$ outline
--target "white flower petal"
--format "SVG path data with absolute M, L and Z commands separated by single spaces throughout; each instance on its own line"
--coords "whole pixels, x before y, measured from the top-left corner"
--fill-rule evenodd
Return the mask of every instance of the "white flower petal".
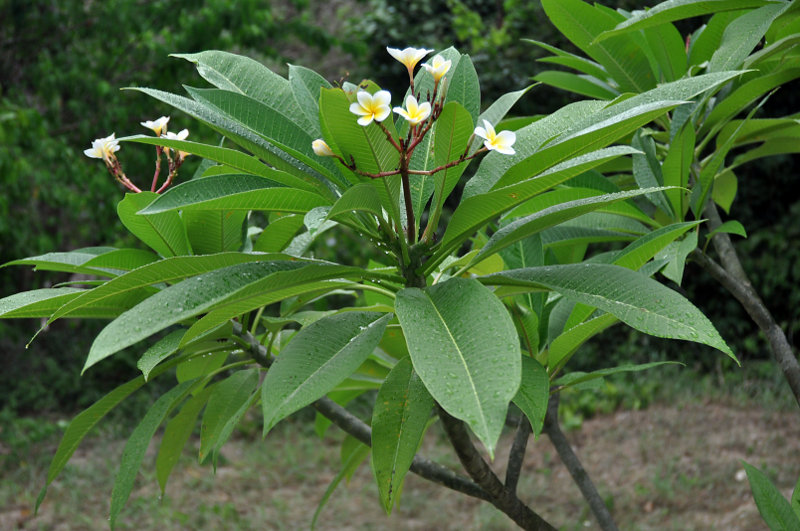
M 391 99 L 391 95 L 389 91 L 381 90 L 377 92 L 372 96 L 372 101 L 374 105 L 385 106 L 389 106 Z
M 357 114 L 362 116 L 366 115 L 371 114 L 370 112 L 365 110 L 360 103 L 356 102 L 351 103 L 351 104 L 349 109 L 351 113 Z
M 364 109 L 368 111 L 373 104 L 373 96 L 366 91 L 361 90 L 357 94 L 357 98 L 358 102 Z
M 360 117 L 357 121 L 358 125 L 366 126 L 373 122 L 373 115 L 371 112 L 370 114 Z
M 514 144 L 516 140 L 516 135 L 514 131 L 504 130 L 497 134 L 496 139 L 497 137 L 497 143 L 506 146 L 510 147 Z
M 390 114 L 390 109 L 387 104 L 387 106 L 382 106 L 376 110 L 374 114 L 374 118 L 377 122 L 381 122 L 385 120 Z
M 488 135 L 486 130 L 482 127 L 479 126 L 474 129 L 474 133 L 475 135 L 488 140 Z

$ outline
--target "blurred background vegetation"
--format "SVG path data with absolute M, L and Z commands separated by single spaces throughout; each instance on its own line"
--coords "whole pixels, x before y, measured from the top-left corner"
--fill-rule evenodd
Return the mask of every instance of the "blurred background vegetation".
M 370 77 L 396 94 L 405 91 L 405 78 L 384 47 L 422 46 L 438 49 L 453 45 L 472 56 L 482 82 L 483 102 L 491 102 L 506 91 L 524 88 L 544 66 L 535 62 L 544 52 L 521 40 L 528 37 L 574 51 L 550 24 L 537 2 L 468 0 L 243 0 L 234 3 L 223 0 L 0 0 L 0 241 L 0 263 L 27 256 L 99 245 L 132 246 L 116 217 L 115 206 L 124 193 L 99 162 L 82 155 L 93 139 L 115 132 L 119 136 L 144 132 L 138 122 L 171 113 L 169 109 L 139 93 L 119 91 L 125 86 L 148 86 L 179 93 L 181 84 L 203 85 L 191 65 L 168 54 L 218 49 L 249 55 L 285 75 L 287 63 L 308 65 L 333 82 Z M 71 414 L 135 374 L 136 352 L 127 352 L 78 377 L 89 345 L 104 323 L 59 321 L 26 348 L 25 344 L 41 323 L 26 321 L 0 321 L 0 421 L 24 415 Z M 777 157 L 738 171 L 740 187 L 731 215 L 746 226 L 750 238 L 736 242 L 751 278 L 793 343 L 800 323 L 800 199 L 790 193 L 798 171 L 797 158 Z M 575 368 L 606 367 L 622 360 L 640 362 L 677 358 L 705 377 L 740 385 L 744 377 L 726 358 L 692 343 L 659 341 L 618 326 L 577 356 Z M 751 361 L 761 368 L 769 357 L 767 346 L 738 304 L 690 263 L 683 290 L 711 318 L 745 364 Z M 644 374 L 604 391 L 605 401 L 575 402 L 589 414 L 595 409 L 645 405 L 664 378 Z M 0 296 L 65 281 L 63 276 L 35 273 L 26 267 L 0 268 Z M 514 110 L 519 116 L 548 113 L 571 101 L 571 95 L 538 86 Z M 121 156 L 129 177 L 151 172 L 152 153 L 143 146 L 125 145 Z M 798 86 L 788 86 L 776 94 L 760 112 L 766 117 L 800 110 Z M 169 124 L 173 132 L 189 126 L 192 138 L 208 141 L 215 137 L 176 113 Z M 640 7 L 641 2 L 629 0 L 602 3 L 624 9 Z M 358 242 L 341 242 L 336 246 L 357 254 Z M 771 388 L 782 389 L 783 382 L 767 370 Z M 153 398 L 139 392 L 140 407 Z M 192 166 L 188 162 L 181 174 L 191 176 Z M 130 410 L 122 409 L 118 418 L 126 418 Z M 126 400 L 127 408 L 136 408 L 138 403 Z

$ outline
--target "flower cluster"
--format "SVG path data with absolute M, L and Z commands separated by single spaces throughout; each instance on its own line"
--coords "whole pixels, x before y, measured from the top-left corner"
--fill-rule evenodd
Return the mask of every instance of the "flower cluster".
M 441 111 L 443 97 L 437 102 L 437 94 L 440 84 L 452 65 L 452 61 L 437 54 L 429 62 L 422 65 L 434 79 L 434 91 L 430 101 L 418 102 L 419 95 L 414 93 L 414 71 L 418 63 L 433 50 L 409 47 L 403 49 L 387 47 L 388 53 L 406 67 L 409 75 L 411 92 L 406 98 L 404 107 L 390 107 L 391 95 L 388 91 L 380 90 L 372 94 L 365 90 L 357 91 L 356 101 L 351 104 L 349 111 L 358 116 L 357 123 L 365 127 L 374 122 L 381 126 L 389 139 L 402 154 L 408 155 L 430 128 L 430 124 L 422 129 L 418 127 L 431 117 L 431 124 Z M 503 131 L 496 133 L 492 123 L 483 119 L 483 126 L 475 127 L 473 135 L 484 139 L 484 147 L 481 151 L 496 151 L 503 154 L 513 155 L 516 151 L 512 148 L 517 136 L 511 131 Z M 380 124 L 390 115 L 392 111 L 404 118 L 411 127 L 408 139 L 397 144 L 392 138 L 390 133 Z M 339 158 L 342 163 L 349 167 L 322 139 L 313 140 L 312 147 L 315 155 Z M 477 152 L 469 157 L 465 155 L 459 162 L 475 156 Z
M 102 159 L 105 163 L 109 171 L 115 179 L 128 189 L 137 193 L 142 191 L 124 173 L 115 153 L 120 150 L 119 142 L 113 133 L 108 137 L 97 139 L 92 142 L 91 148 L 84 150 L 86 157 Z M 156 155 L 155 170 L 150 191 L 162 193 L 173 181 L 188 152 L 175 149 L 175 155 L 169 147 L 156 146 Z M 162 116 L 155 120 L 146 120 L 140 124 L 153 131 L 157 137 L 162 137 L 166 139 L 183 141 L 187 138 L 189 133 L 188 129 L 184 129 L 177 133 L 166 131 L 170 117 Z M 161 157 L 162 153 L 168 159 L 168 175 L 161 187 L 157 189 L 160 173 Z

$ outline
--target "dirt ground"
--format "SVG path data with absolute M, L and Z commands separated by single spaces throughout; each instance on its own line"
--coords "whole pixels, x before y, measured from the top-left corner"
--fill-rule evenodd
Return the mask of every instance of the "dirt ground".
M 585 421 L 580 430 L 567 433 L 584 465 L 612 509 L 621 530 L 764 530 L 740 462 L 744 460 L 768 473 L 788 499 L 800 473 L 800 415 L 797 411 L 777 412 L 738 408 L 712 403 L 684 407 L 654 406 L 642 411 L 623 411 Z M 235 440 L 223 448 L 223 458 L 214 474 L 210 466 L 200 466 L 188 454 L 178 465 L 160 502 L 151 458 L 146 459 L 143 472 L 119 522 L 118 529 L 308 529 L 316 507 L 338 470 L 338 446 L 333 436 L 322 442 L 309 432 L 288 428 L 262 443 L 259 437 Z M 2 479 L 0 491 L 0 529 L 90 530 L 107 528 L 108 501 L 122 442 L 93 440 L 83 445 L 59 479 L 52 484 L 38 517 L 30 513 L 46 469 L 30 466 Z M 316 529 L 333 530 L 453 530 L 514 529 L 513 525 L 488 504 L 442 489 L 409 473 L 399 507 L 387 518 L 379 505 L 369 465 L 363 464 L 346 487 L 343 482 L 323 510 Z M 546 437 L 530 442 L 519 490 L 532 507 L 560 529 L 598 529 L 585 503 Z M 423 453 L 455 468 L 457 464 L 434 426 L 423 445 Z M 512 434 L 505 434 L 493 466 L 502 473 Z

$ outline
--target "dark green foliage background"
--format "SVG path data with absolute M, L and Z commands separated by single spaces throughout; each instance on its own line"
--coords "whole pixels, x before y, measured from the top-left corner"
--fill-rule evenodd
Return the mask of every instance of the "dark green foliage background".
M 119 136 L 144 132 L 138 122 L 170 113 L 170 109 L 139 93 L 119 92 L 124 86 L 148 86 L 180 93 L 180 84 L 205 85 L 185 61 L 167 58 L 170 53 L 217 49 L 246 54 L 285 74 L 286 62 L 312 67 L 333 82 L 371 77 L 398 96 L 406 90 L 402 69 L 385 53 L 385 47 L 423 46 L 438 49 L 453 45 L 472 56 L 480 76 L 484 103 L 531 83 L 530 78 L 546 66 L 535 61 L 546 53 L 520 39 L 531 38 L 575 51 L 547 20 L 538 2 L 461 0 L 352 0 L 341 2 L 314 0 L 203 0 L 151 0 L 139 3 L 122 0 L 0 0 L 0 222 L 0 261 L 93 245 L 136 245 L 118 223 L 114 209 L 123 192 L 98 161 L 86 158 L 82 152 L 93 139 L 115 132 Z M 59 321 L 25 350 L 24 345 L 40 323 L 25 321 L 1 321 L 0 351 L 5 369 L 0 374 L 0 408 L 22 413 L 54 411 L 69 412 L 84 406 L 122 381 L 134 376 L 137 351 L 126 353 L 78 378 L 89 344 L 104 323 Z M 797 159 L 782 156 L 739 171 L 740 191 L 730 216 L 744 223 L 751 237 L 737 243 L 745 268 L 791 340 L 800 330 L 800 203 L 791 193 L 797 179 Z M 706 371 L 715 370 L 720 356 L 686 343 L 650 340 L 617 326 L 577 358 L 575 368 L 612 365 L 616 361 L 680 360 Z M 767 359 L 767 348 L 738 304 L 690 263 L 683 286 L 743 359 Z M 26 267 L 0 268 L 0 297 L 66 280 L 63 276 L 35 273 Z M 550 113 L 573 99 L 572 95 L 538 86 L 516 108 L 517 115 Z M 129 176 L 144 185 L 152 168 L 152 152 L 143 145 L 125 145 L 120 155 Z M 779 91 L 761 111 L 766 117 L 798 110 L 796 86 Z M 211 142 L 215 136 L 175 113 L 170 124 L 173 132 L 189 126 L 193 138 Z M 358 253 L 361 247 L 340 231 L 336 247 Z M 604 4 L 627 9 L 641 8 L 641 2 L 628 0 Z M 192 167 L 188 161 L 182 175 L 191 175 Z

